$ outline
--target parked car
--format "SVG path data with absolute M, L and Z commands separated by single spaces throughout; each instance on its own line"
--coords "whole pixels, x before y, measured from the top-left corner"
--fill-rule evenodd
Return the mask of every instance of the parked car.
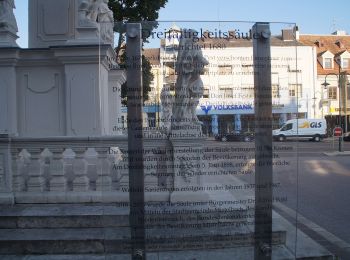
M 231 141 L 238 141 L 238 142 L 242 141 L 246 142 L 253 141 L 254 139 L 254 133 L 252 132 L 245 132 L 243 133 L 229 133 L 216 135 L 215 138 L 216 140 L 224 142 Z
M 350 141 L 350 132 L 346 132 L 345 134 L 344 132 L 343 140 L 346 141 Z

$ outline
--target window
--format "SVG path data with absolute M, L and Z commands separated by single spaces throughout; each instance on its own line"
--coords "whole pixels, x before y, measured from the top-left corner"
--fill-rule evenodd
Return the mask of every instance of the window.
M 232 66 L 230 65 L 219 65 L 218 67 L 218 71 L 219 75 L 228 75 L 232 74 Z
M 203 98 L 209 98 L 209 88 L 204 88 L 203 93 Z
M 250 84 L 242 84 L 241 89 L 239 90 L 242 94 L 243 97 L 248 98 L 254 98 L 254 85 Z M 235 90 L 237 90 L 236 88 Z
M 334 59 L 330 58 L 325 58 L 324 61 L 324 68 L 327 69 L 332 69 L 333 67 L 332 60 Z
M 342 61 L 342 68 L 344 69 L 348 69 L 350 64 L 350 59 L 348 58 L 343 58 Z
M 219 93 L 220 97 L 225 98 L 233 98 L 233 92 L 231 87 L 227 85 L 228 86 L 219 86 Z
M 332 100 L 336 100 L 337 98 L 337 87 L 328 87 L 328 99 Z
M 272 84 L 272 97 L 274 98 L 278 98 L 280 97 L 279 90 L 279 85 L 277 84 Z
M 300 84 L 289 84 L 289 96 L 292 97 L 296 97 L 301 98 L 302 96 L 302 85 Z
M 293 125 L 294 124 L 290 123 L 285 125 L 281 128 L 281 131 L 285 131 L 290 130 L 292 129 Z
M 242 64 L 242 73 L 245 74 L 253 73 L 254 69 L 253 71 L 253 65 L 251 64 Z

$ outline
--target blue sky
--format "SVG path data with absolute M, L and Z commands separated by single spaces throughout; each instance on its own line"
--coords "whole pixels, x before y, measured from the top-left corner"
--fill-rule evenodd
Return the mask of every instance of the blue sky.
M 291 1 L 275 0 L 247 0 L 243 1 L 229 0 L 169 0 L 164 9 L 161 9 L 159 20 L 163 21 L 184 20 L 188 20 L 192 21 L 196 20 L 225 21 L 257 21 L 280 22 L 292 22 L 297 24 L 301 33 L 314 34 L 328 34 L 337 29 L 345 30 L 349 35 L 350 31 L 350 4 L 349 0 L 340 0 L 333 2 L 329 1 L 311 0 L 295 0 Z M 27 47 L 28 35 L 28 0 L 15 0 L 16 6 L 15 14 L 17 18 L 20 39 L 16 42 L 22 47 Z

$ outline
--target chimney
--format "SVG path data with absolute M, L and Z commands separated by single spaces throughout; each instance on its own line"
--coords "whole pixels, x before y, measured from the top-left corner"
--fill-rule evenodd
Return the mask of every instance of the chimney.
M 294 39 L 293 30 L 291 29 L 283 29 L 282 32 L 282 40 L 285 41 L 293 41 Z
M 346 36 L 347 35 L 346 31 L 342 30 L 337 30 L 331 34 L 333 35 L 342 36 Z
M 300 33 L 298 27 L 299 26 L 296 26 L 294 27 L 295 39 L 298 41 L 300 37 Z

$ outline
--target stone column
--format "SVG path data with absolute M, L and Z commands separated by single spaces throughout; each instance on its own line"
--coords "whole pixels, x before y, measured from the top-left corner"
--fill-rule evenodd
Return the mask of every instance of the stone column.
M 112 180 L 111 176 L 112 162 L 107 158 L 108 156 L 108 151 L 111 149 L 108 147 L 98 147 L 100 148 L 95 148 L 98 154 L 98 168 L 97 166 L 98 172 L 97 171 L 96 190 L 99 191 L 105 192 L 113 190 L 112 189 Z
M 75 177 L 73 181 L 73 191 L 88 191 L 90 188 L 90 183 L 89 179 L 87 175 L 87 163 L 84 157 L 86 149 L 82 147 L 77 147 L 73 149 L 76 155 L 76 159 L 74 163 L 74 175 Z
M 63 192 L 67 191 L 67 180 L 65 176 L 63 164 L 63 154 L 64 148 L 57 147 L 51 147 L 50 149 L 53 155 L 52 158 L 50 165 L 50 174 L 51 178 L 49 183 L 50 191 L 56 191 Z
M 43 176 L 43 167 L 41 167 L 40 156 L 41 152 L 40 148 L 28 148 L 28 150 L 31 156 L 31 161 L 29 167 L 29 178 L 27 184 L 27 188 L 28 192 L 43 192 L 45 189 L 45 180 Z

